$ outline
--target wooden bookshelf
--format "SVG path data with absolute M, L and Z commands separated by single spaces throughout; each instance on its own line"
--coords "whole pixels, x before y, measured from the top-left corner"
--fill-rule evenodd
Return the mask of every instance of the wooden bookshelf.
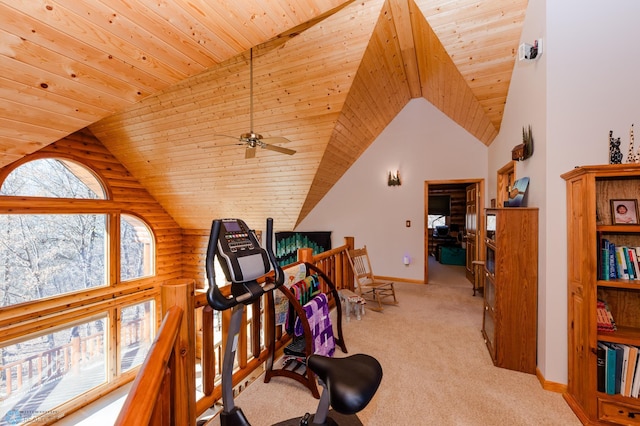
M 563 175 L 567 185 L 568 311 L 568 388 L 565 398 L 580 420 L 586 424 L 640 424 L 640 399 L 621 395 L 598 392 L 597 353 L 598 342 L 640 347 L 640 280 L 613 278 L 606 280 L 601 276 L 602 257 L 601 244 L 604 238 L 620 246 L 640 246 L 640 225 L 614 225 L 612 219 L 611 200 L 637 199 L 640 192 L 640 164 L 578 167 Z M 617 329 L 611 332 L 598 331 L 595 312 L 598 299 L 605 301 L 611 312 Z

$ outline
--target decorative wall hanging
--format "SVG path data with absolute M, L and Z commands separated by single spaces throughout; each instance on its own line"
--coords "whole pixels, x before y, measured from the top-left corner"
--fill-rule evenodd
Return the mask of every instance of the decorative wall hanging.
M 612 129 L 611 131 L 610 129 L 609 138 L 610 164 L 621 164 L 622 162 L 623 155 L 620 149 L 620 142 L 621 144 L 620 138 L 614 138 Z
M 276 259 L 279 265 L 284 266 L 291 264 L 297 261 L 297 250 L 300 248 L 311 248 L 314 255 L 331 249 L 331 231 L 322 231 L 318 232 L 275 232 L 276 254 Z
M 523 161 L 531 157 L 533 153 L 533 140 L 531 126 L 529 126 L 526 130 L 523 126 L 523 143 L 515 146 L 512 151 L 512 160 L 517 161 Z

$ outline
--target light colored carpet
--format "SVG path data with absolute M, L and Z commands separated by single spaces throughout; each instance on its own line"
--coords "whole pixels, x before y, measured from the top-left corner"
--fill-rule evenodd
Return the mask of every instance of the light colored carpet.
M 464 276 L 464 267 L 444 265 L 434 262 L 430 266 L 430 285 L 396 283 L 399 306 L 390 306 L 381 313 L 368 311 L 361 321 L 353 319 L 343 324 L 348 353 L 367 353 L 377 358 L 383 367 L 384 375 L 380 388 L 372 401 L 358 416 L 366 426 L 413 425 L 455 425 L 476 426 L 499 425 L 581 425 L 560 394 L 543 390 L 536 376 L 493 367 L 481 334 L 482 318 L 482 296 L 473 297 L 471 285 Z M 277 377 L 266 385 L 260 377 L 237 397 L 236 402 L 253 426 L 265 426 L 315 410 L 317 402 L 305 388 L 290 379 Z M 345 356 L 338 350 L 335 356 Z M 219 424 L 216 418 L 210 424 Z

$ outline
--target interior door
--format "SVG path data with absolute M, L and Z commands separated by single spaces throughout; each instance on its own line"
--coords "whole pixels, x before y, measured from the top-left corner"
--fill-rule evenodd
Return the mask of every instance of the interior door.
M 477 204 L 477 184 L 471 184 L 466 189 L 466 201 L 465 230 L 464 239 L 466 246 L 466 277 L 475 287 L 476 281 L 476 273 L 474 261 L 477 260 Z
M 484 291 L 484 282 L 483 265 L 482 260 L 484 259 L 482 218 L 483 208 L 483 190 L 482 181 L 469 184 L 466 189 L 467 196 L 465 222 L 465 232 L 464 239 L 466 246 L 466 276 L 473 286 L 473 296 L 478 291 Z

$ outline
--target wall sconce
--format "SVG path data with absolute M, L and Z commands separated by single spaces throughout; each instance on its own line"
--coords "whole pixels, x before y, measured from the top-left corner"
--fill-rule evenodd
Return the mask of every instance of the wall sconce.
M 390 171 L 389 170 L 388 177 L 388 186 L 400 186 L 401 184 L 399 173 L 397 170 L 395 175 Z

